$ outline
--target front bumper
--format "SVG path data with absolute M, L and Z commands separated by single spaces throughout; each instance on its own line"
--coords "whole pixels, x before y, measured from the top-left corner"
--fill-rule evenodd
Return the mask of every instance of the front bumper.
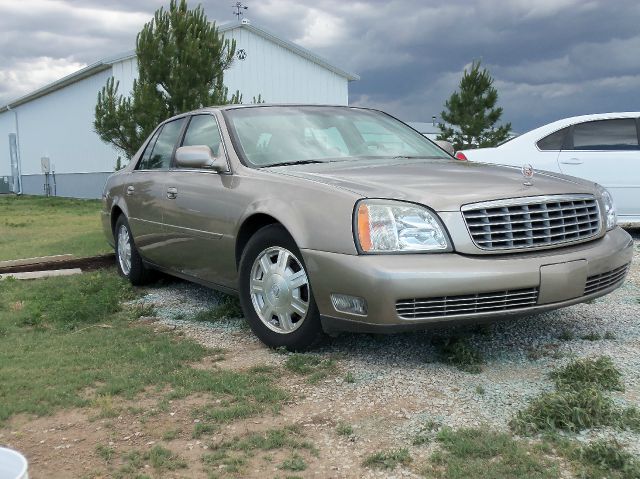
M 423 254 L 388 255 L 349 255 L 310 250 L 302 251 L 309 275 L 313 292 L 326 331 L 347 330 L 363 332 L 391 332 L 424 328 L 428 325 L 464 321 L 482 321 L 501 317 L 521 315 L 555 309 L 586 301 L 609 293 L 622 284 L 624 273 L 613 283 L 602 282 L 602 288 L 585 290 L 585 285 L 616 270 L 622 269 L 631 262 L 633 254 L 633 240 L 622 228 L 615 228 L 600 239 L 587 243 L 550 250 L 499 255 Z M 436 317 L 406 319 L 397 313 L 396 302 L 410 299 L 423 299 L 501 293 L 535 288 L 537 297 L 532 305 L 502 310 L 483 311 L 483 307 L 473 311 L 441 313 Z M 340 312 L 335 309 L 330 298 L 331 292 L 360 297 L 366 299 L 368 312 L 366 316 Z

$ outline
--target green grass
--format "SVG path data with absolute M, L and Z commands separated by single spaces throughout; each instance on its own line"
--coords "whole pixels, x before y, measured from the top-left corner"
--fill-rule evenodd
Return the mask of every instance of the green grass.
M 336 430 L 337 434 L 341 436 L 351 436 L 353 433 L 353 427 L 347 423 L 341 422 L 337 424 Z
M 553 378 L 558 389 L 576 389 L 586 387 L 595 387 L 607 391 L 624 391 L 624 386 L 622 382 L 622 376 L 619 370 L 615 366 L 610 357 L 602 356 L 595 359 L 580 359 L 572 361 L 564 367 L 554 371 L 549 375 Z
M 294 452 L 290 457 L 284 460 L 279 467 L 280 469 L 284 470 L 297 472 L 298 471 L 302 471 L 307 469 L 307 465 L 303 457 Z
M 243 318 L 244 316 L 238 298 L 234 296 L 224 295 L 217 306 L 210 309 L 198 312 L 192 320 L 199 321 L 214 322 L 221 319 L 230 319 Z
M 367 457 L 362 463 L 364 467 L 390 470 L 395 468 L 399 465 L 408 465 L 412 460 L 408 450 L 409 449 L 404 448 L 377 452 Z
M 555 391 L 544 393 L 532 401 L 527 408 L 518 412 L 510 424 L 513 430 L 519 434 L 527 435 L 545 431 L 564 430 L 573 432 L 600 426 L 610 426 L 640 430 L 640 411 L 634 408 L 620 408 L 607 393 L 614 390 L 623 390 L 621 375 L 609 357 L 601 357 L 596 359 L 581 359 L 572 361 L 564 367 L 554 371 L 550 375 L 554 380 L 556 387 Z
M 445 363 L 453 365 L 463 371 L 476 374 L 481 372 L 484 361 L 480 353 L 471 346 L 465 338 L 453 337 L 445 340 L 440 349 L 440 355 Z
M 587 472 L 584 476 L 597 477 L 609 477 L 625 479 L 635 479 L 640 478 L 640 461 L 635 456 L 624 450 L 621 444 L 615 441 L 600 440 L 585 446 L 579 447 L 574 454 L 582 465 L 586 466 Z
M 306 469 L 307 465 L 302 453 L 318 456 L 318 452 L 314 445 L 304 439 L 300 426 L 288 426 L 283 428 L 251 433 L 241 436 L 237 436 L 230 440 L 226 440 L 210 445 L 210 452 L 203 454 L 202 461 L 210 474 L 223 470 L 224 472 L 237 474 L 241 473 L 248 460 L 259 452 L 269 452 L 279 450 L 289 450 L 293 454 L 280 465 L 280 469 L 294 471 L 300 471 Z
M 297 374 L 306 376 L 309 383 L 314 384 L 326 378 L 331 374 L 335 373 L 336 368 L 335 363 L 332 359 L 323 359 L 315 355 L 299 353 L 294 353 L 289 355 L 285 362 L 286 369 Z
M 575 333 L 572 331 L 568 329 L 563 329 L 560 333 L 558 337 L 559 340 L 564 342 L 571 341 L 575 339 Z
M 215 368 L 197 369 L 189 365 L 213 353 L 196 343 L 168 333 L 157 333 L 149 328 L 131 321 L 130 312 L 121 311 L 118 299 L 134 297 L 135 293 L 114 271 L 110 270 L 74 276 L 28 281 L 5 280 L 0 283 L 0 327 L 3 332 L 0 343 L 0 423 L 19 413 L 46 415 L 63 408 L 95 405 L 108 412 L 110 398 L 117 395 L 132 398 L 150 385 L 168 389 L 174 399 L 194 393 L 209 394 L 212 398 L 225 400 L 232 408 L 240 404 L 251 405 L 251 412 L 261 411 L 263 407 L 276 407 L 287 395 L 273 384 L 273 376 L 252 372 L 234 372 Z M 238 416 L 224 411 L 230 418 Z
M 531 479 L 548 479 L 560 477 L 557 466 L 543 455 L 525 442 L 513 439 L 509 434 L 493 431 L 483 428 L 454 430 L 444 427 L 435 438 L 441 447 L 431 457 L 429 462 L 422 470 L 424 476 L 429 477 L 453 479 L 481 478 L 496 479 L 526 478 Z
M 112 251 L 103 234 L 100 219 L 101 202 L 97 200 L 82 200 L 62 198 L 27 196 L 3 196 L 0 199 L 0 261 L 14 259 L 63 254 L 72 254 L 78 257 L 84 257 Z

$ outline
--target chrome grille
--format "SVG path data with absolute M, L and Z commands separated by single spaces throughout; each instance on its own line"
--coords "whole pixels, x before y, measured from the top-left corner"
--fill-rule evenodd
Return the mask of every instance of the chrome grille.
M 463 206 L 462 211 L 467 226 L 475 245 L 484 250 L 498 250 L 542 247 L 586 240 L 597 235 L 600 230 L 600 217 L 598 203 L 592 195 L 563 195 L 558 196 L 534 197 L 486 202 Z
M 587 278 L 584 295 L 587 295 L 601 291 L 623 281 L 626 275 L 629 266 L 628 264 L 607 272 L 596 275 L 590 276 Z
M 421 299 L 417 298 L 398 300 L 396 304 L 396 310 L 401 319 L 425 319 L 457 315 L 512 310 L 535 306 L 538 299 L 538 288 L 533 288 L 463 295 L 426 298 Z

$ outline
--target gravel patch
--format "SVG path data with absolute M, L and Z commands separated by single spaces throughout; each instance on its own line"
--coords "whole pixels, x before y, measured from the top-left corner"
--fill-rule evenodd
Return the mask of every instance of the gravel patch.
M 609 355 L 623 374 L 626 390 L 613 396 L 623 405 L 640 405 L 640 230 L 634 230 L 635 252 L 634 263 L 624 286 L 613 293 L 594 302 L 515 320 L 508 320 L 480 327 L 446 327 L 416 333 L 385 336 L 345 334 L 330 340 L 312 354 L 335 359 L 339 369 L 337 374 L 313 386 L 301 381 L 286 385 L 299 399 L 296 407 L 283 412 L 284 417 L 304 421 L 315 413 L 354 425 L 354 430 L 373 444 L 379 443 L 410 444 L 412 437 L 419 433 L 428 421 L 455 428 L 485 425 L 506 431 L 510 419 L 534 397 L 554 387 L 547 374 L 573 358 Z M 263 347 L 240 318 L 204 323 L 190 320 L 199 312 L 216 307 L 225 295 L 188 283 L 170 280 L 149 290 L 140 302 L 153 305 L 161 323 L 178 329 L 206 346 L 227 349 L 230 355 L 252 355 L 249 362 L 282 366 L 287 357 Z M 485 360 L 480 374 L 465 373 L 443 362 L 435 338 L 446 338 L 461 335 Z M 586 431 L 577 438 L 586 441 L 598 438 L 614 437 L 640 455 L 640 434 L 604 428 Z M 348 371 L 356 380 L 352 383 L 343 380 Z M 593 340 L 594 333 L 611 338 Z

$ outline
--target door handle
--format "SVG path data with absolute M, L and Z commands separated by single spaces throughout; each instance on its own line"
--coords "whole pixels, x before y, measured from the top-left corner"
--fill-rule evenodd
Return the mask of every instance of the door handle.
M 129 186 L 128 186 L 126 190 L 126 194 L 129 196 L 134 194 L 135 190 L 135 187 L 131 185 Z
M 561 160 L 560 163 L 570 165 L 579 165 L 583 163 L 583 161 L 577 158 L 569 158 L 571 159 Z
M 178 189 L 174 187 L 169 187 L 167 190 L 167 198 L 170 199 L 174 199 L 177 197 L 178 193 Z

